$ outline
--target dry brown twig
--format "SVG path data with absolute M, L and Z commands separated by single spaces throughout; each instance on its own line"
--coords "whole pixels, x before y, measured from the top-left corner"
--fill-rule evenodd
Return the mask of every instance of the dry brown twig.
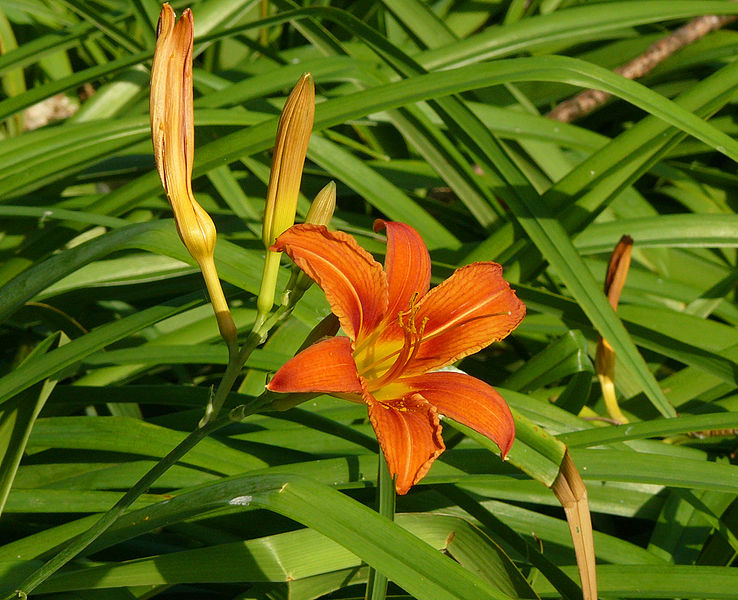
M 629 79 L 637 79 L 644 76 L 659 64 L 684 47 L 695 42 L 709 33 L 737 20 L 738 16 L 722 16 L 709 15 L 696 18 L 650 46 L 644 53 L 623 65 L 615 69 L 615 72 Z M 603 105 L 612 95 L 600 90 L 590 89 L 582 92 L 573 97 L 558 104 L 547 116 L 552 119 L 569 123 L 586 116 Z

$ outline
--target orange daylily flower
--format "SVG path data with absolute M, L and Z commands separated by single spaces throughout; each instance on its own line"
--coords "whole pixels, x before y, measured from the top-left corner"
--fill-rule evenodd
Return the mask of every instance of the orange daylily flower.
M 284 252 L 323 289 L 345 335 L 329 338 L 308 347 L 282 366 L 267 385 L 270 391 L 288 393 L 327 393 L 367 404 L 371 423 L 383 450 L 398 493 L 404 494 L 427 473 L 433 462 L 444 450 L 439 413 L 470 427 L 494 441 L 505 457 L 514 440 L 514 420 L 501 394 L 481 380 L 459 372 L 438 370 L 507 336 L 525 316 L 525 307 L 503 278 L 500 264 L 479 261 L 459 269 L 446 281 L 429 291 L 431 264 L 428 251 L 420 235 L 407 224 L 377 220 L 375 230 L 387 229 L 387 249 L 384 269 L 351 236 L 316 225 L 296 225 L 280 235 L 272 249 Z

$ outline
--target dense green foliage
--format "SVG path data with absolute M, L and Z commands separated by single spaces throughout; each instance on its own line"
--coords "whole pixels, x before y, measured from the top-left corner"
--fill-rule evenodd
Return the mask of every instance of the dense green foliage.
M 581 597 L 572 543 L 564 515 L 551 489 L 565 443 L 589 490 L 601 598 L 738 598 L 738 577 L 731 568 L 738 549 L 738 467 L 733 465 L 738 424 L 737 175 L 738 30 L 717 30 L 672 56 L 639 83 L 623 79 L 611 71 L 690 19 L 703 14 L 738 14 L 738 3 L 727 0 L 579 0 L 302 0 L 195 0 L 195 194 L 219 227 L 216 261 L 238 328 L 246 336 L 253 321 L 264 253 L 259 231 L 280 105 L 301 72 L 314 74 L 318 103 L 298 213 L 330 178 L 338 183 L 338 210 L 331 226 L 350 232 L 380 259 L 385 246 L 370 226 L 377 216 L 410 223 L 421 232 L 432 253 L 435 283 L 474 260 L 498 260 L 529 313 L 511 337 L 463 361 L 458 367 L 498 387 L 517 414 L 519 437 L 506 464 L 461 425 L 444 424 L 448 448 L 419 486 L 398 500 L 394 524 L 376 513 L 377 446 L 363 406 L 324 396 L 287 411 L 257 414 L 219 430 L 195 446 L 94 543 L 35 590 L 46 598 L 99 600 L 132 598 L 295 599 L 363 597 L 370 565 L 390 579 L 389 596 L 431 599 Z M 0 365 L 0 590 L 9 593 L 81 533 L 193 430 L 228 361 L 199 274 L 179 239 L 154 166 L 149 136 L 148 78 L 159 8 L 158 0 L 4 0 L 0 5 L 0 136 Z M 286 322 L 251 357 L 228 406 L 248 404 L 329 310 L 320 289 L 312 288 Z M 609 340 L 617 354 L 616 386 L 629 426 L 608 422 L 592 360 L 599 334 Z M 633 264 L 616 315 L 601 292 L 609 253 L 622 234 L 634 237 Z M 544 117 L 558 102 L 589 86 L 609 91 L 615 99 L 574 126 Z

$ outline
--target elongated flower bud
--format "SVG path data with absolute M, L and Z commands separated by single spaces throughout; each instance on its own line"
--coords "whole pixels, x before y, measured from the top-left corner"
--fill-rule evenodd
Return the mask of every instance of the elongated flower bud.
M 263 238 L 265 249 L 271 247 L 278 236 L 294 224 L 297 203 L 305 158 L 314 119 L 315 96 L 313 78 L 307 72 L 299 80 L 292 91 L 284 107 L 278 126 L 268 189 L 264 219 Z
M 295 215 L 303 168 L 314 118 L 314 106 L 315 94 L 312 76 L 307 72 L 299 80 L 292 91 L 284 107 L 278 126 L 266 202 L 263 227 L 263 242 L 267 251 L 261 286 L 257 301 L 258 316 L 255 326 L 259 327 L 273 306 L 281 253 L 270 250 L 277 237 L 294 224 Z
M 151 73 L 150 112 L 152 139 L 156 166 L 174 215 L 177 231 L 185 246 L 201 268 L 216 315 L 220 332 L 232 351 L 237 344 L 237 333 L 218 278 L 214 262 L 214 251 L 216 240 L 216 229 L 209 215 L 196 201 L 192 192 L 191 179 L 194 156 L 194 126 L 192 72 L 194 25 L 192 13 L 187 8 L 177 22 L 173 9 L 167 4 L 163 4 L 157 30 L 157 40 Z
M 186 9 L 176 24 L 174 11 L 168 4 L 164 4 L 160 15 L 157 39 L 151 74 L 150 109 L 152 139 L 157 169 L 173 211 L 178 232 L 183 242 L 193 257 L 199 262 L 205 257 L 213 254 L 216 236 L 215 227 L 211 218 L 194 199 L 191 187 L 191 178 L 194 155 L 194 128 L 192 74 L 192 58 L 194 23 L 191 11 Z

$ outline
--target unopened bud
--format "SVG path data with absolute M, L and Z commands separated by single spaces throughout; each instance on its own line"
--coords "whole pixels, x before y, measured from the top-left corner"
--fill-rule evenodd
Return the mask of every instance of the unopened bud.
M 311 205 L 305 220 L 305 223 L 328 226 L 332 218 L 336 205 L 336 185 L 332 180 L 317 194 Z
M 284 107 L 278 126 L 266 203 L 263 231 L 263 243 L 267 249 L 271 247 L 278 236 L 294 224 L 295 215 L 303 168 L 314 118 L 315 91 L 312 76 L 307 72 L 300 79 L 292 91 Z
M 157 170 L 173 212 L 178 233 L 188 251 L 197 262 L 203 273 L 221 334 L 227 342 L 231 353 L 237 348 L 237 333 L 217 275 L 214 260 L 216 230 L 212 219 L 193 197 L 191 179 L 194 156 L 194 128 L 192 66 L 194 23 L 191 11 L 186 8 L 178 22 L 169 4 L 163 4 L 157 30 L 157 39 L 151 73 L 150 112 L 152 140 Z
M 157 31 L 157 40 L 151 74 L 150 111 L 152 139 L 157 170 L 173 210 L 178 233 L 191 255 L 199 262 L 213 254 L 216 237 L 215 227 L 211 218 L 194 199 L 191 187 L 191 178 L 194 155 L 194 128 L 192 74 L 192 58 L 194 27 L 192 12 L 187 8 L 176 23 L 174 11 L 168 4 L 163 4 Z
M 253 329 L 258 330 L 266 319 L 273 306 L 281 253 L 270 250 L 277 237 L 294 224 L 301 179 L 314 117 L 315 96 L 313 79 L 309 73 L 305 73 L 297 83 L 288 98 L 279 121 L 267 195 L 263 227 L 263 242 L 267 251 L 260 289 L 257 299 L 257 318 Z

